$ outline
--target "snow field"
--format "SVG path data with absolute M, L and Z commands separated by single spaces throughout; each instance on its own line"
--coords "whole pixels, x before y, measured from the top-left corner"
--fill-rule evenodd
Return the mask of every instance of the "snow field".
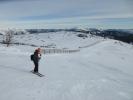
M 87 48 L 81 48 L 80 52 L 75 53 L 71 54 L 64 54 L 44 55 L 44 53 L 40 62 L 39 71 L 46 76 L 44 77 L 39 77 L 29 72 L 34 68 L 33 64 L 30 60 L 30 54 L 34 51 L 35 47 L 25 46 L 16 46 L 14 45 L 8 48 L 1 45 L 0 48 L 0 100 L 58 100 L 133 100 L 133 66 L 132 68 L 133 62 L 133 51 L 132 46 L 128 44 L 122 43 L 122 45 L 117 41 L 111 40 L 107 40 L 98 43 Z M 55 43 L 57 48 L 59 47 L 64 48 L 64 47 L 71 48 L 78 48 L 78 46 L 84 46 L 96 42 L 96 38 L 89 41 L 89 39 L 82 42 L 76 38 L 78 43 L 70 44 L 72 42 L 64 40 L 64 46 L 63 43 L 63 39 L 59 41 L 60 36 L 53 35 L 53 42 L 50 43 Z M 21 40 L 25 43 L 26 41 Z M 43 36 L 38 36 L 41 37 Z M 71 40 L 74 41 L 76 40 Z

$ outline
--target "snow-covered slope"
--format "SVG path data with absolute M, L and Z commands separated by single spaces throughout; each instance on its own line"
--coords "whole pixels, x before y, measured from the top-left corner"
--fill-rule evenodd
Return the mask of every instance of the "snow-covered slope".
M 44 33 L 39 34 L 35 34 L 19 35 L 15 35 L 13 41 L 16 42 L 29 44 L 33 44 L 41 46 L 45 46 L 51 48 L 60 48 L 60 49 L 64 48 L 73 49 L 77 49 L 81 46 L 86 46 L 86 45 L 94 43 L 94 42 L 103 40 L 102 38 L 95 36 L 92 37 L 89 33 L 88 36 L 88 38 L 83 38 L 76 36 L 80 33 L 76 32 L 78 33 L 72 32 L 68 32 L 62 31 L 60 32 Z
M 95 44 L 85 48 L 81 48 L 80 52 L 75 53 L 71 54 L 65 54 L 43 55 L 43 56 L 40 62 L 40 72 L 46 76 L 41 78 L 29 72 L 34 68 L 33 64 L 30 60 L 29 56 L 35 48 L 27 46 L 12 46 L 8 48 L 1 45 L 0 48 L 0 100 L 133 100 L 133 46 L 131 45 L 112 40 L 107 40 Z M 73 48 L 76 47 L 70 41 L 70 40 L 74 43 L 76 43 L 72 41 L 77 41 L 78 46 L 84 46 L 84 42 L 80 44 L 80 40 L 71 40 L 71 38 L 68 38 L 69 42 L 59 43 L 64 41 L 62 40 L 58 41 L 60 37 L 55 37 L 55 39 L 53 35 L 51 41 L 48 39 L 49 42 L 53 41 L 56 41 L 51 43 L 58 43 L 57 46 Z M 85 45 L 90 44 L 89 39 L 85 41 Z M 96 41 L 95 37 L 92 41 Z M 68 47 L 67 43 L 71 43 Z M 40 35 L 35 35 L 38 36 Z

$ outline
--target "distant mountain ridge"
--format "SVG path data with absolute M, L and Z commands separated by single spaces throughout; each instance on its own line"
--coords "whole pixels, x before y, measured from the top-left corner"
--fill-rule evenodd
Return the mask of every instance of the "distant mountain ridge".
M 79 37 L 82 36 L 80 37 L 85 36 L 85 38 L 87 34 L 95 35 L 100 36 L 105 38 L 109 38 L 118 40 L 129 43 L 133 43 L 133 29 L 106 29 L 102 30 L 104 29 L 89 28 L 72 28 L 68 29 L 33 29 L 17 30 L 13 30 L 15 35 L 26 34 L 37 34 L 42 33 L 57 32 L 63 31 L 68 32 L 79 32 L 79 36 L 78 34 Z M 2 34 L 0 30 L 0 33 L 2 36 L 3 32 Z
M 82 29 L 78 28 L 73 28 L 69 29 L 27 29 L 25 30 L 31 34 L 40 33 L 56 32 L 62 31 L 71 32 L 79 32 L 83 34 L 90 34 L 104 37 L 105 38 L 109 38 L 118 40 L 129 43 L 133 43 L 133 29 L 109 29 L 101 30 L 93 28 L 88 28 L 84 29 L 80 28 Z

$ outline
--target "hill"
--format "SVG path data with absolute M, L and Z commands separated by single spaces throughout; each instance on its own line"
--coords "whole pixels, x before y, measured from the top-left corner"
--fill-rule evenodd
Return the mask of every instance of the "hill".
M 50 100 L 132 100 L 133 87 L 132 82 L 133 84 L 133 60 L 132 62 L 133 56 L 133 46 L 119 41 L 107 39 L 100 38 L 96 36 L 97 37 L 89 37 L 84 39 L 77 36 L 77 33 L 73 34 L 73 33 L 62 34 L 62 32 L 55 32 L 57 33 L 43 34 L 38 34 L 16 35 L 13 40 L 23 43 L 32 43 L 37 45 L 42 44 L 44 40 L 45 46 L 51 43 L 57 44 L 54 48 L 58 48 L 63 49 L 63 48 L 74 49 L 80 49 L 80 51 L 75 53 L 67 54 L 53 54 L 49 55 L 44 53 L 40 62 L 40 66 L 39 69 L 40 73 L 44 74 L 46 76 L 41 78 L 29 72 L 34 68 L 33 64 L 30 60 L 30 55 L 36 47 L 31 46 L 27 45 L 12 45 L 9 47 L 7 47 L 3 44 L 0 45 L 0 100 L 45 100 L 43 99 Z

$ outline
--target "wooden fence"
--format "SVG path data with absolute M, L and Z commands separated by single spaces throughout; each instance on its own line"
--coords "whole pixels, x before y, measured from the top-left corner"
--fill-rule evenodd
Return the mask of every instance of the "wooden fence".
M 70 53 L 79 52 L 81 50 L 74 50 L 62 49 L 44 49 L 43 48 L 42 53 L 47 54 L 57 54 L 66 53 Z

